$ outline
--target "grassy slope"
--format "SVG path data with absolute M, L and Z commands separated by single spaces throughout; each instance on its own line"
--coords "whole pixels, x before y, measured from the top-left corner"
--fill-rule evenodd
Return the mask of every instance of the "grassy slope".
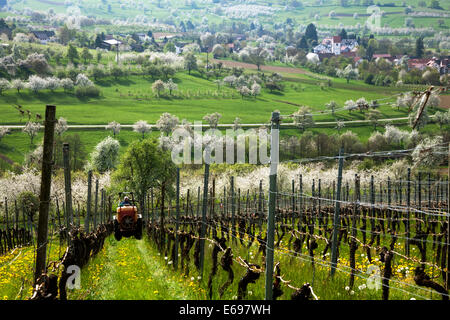
M 348 98 L 355 100 L 363 96 L 369 100 L 390 96 L 398 92 L 398 88 L 373 87 L 357 81 L 352 81 L 348 85 L 344 79 L 333 79 L 333 86 L 320 89 L 319 81 L 308 75 L 284 74 L 290 81 L 285 81 L 285 91 L 278 93 L 271 93 L 266 90 L 257 98 L 240 98 L 234 89 L 223 87 L 219 90 L 225 97 L 211 97 L 211 93 L 216 91 L 217 87 L 213 82 L 181 71 L 173 80 L 179 84 L 179 95 L 189 92 L 190 98 L 165 96 L 157 99 L 150 90 L 152 79 L 139 76 L 132 76 L 118 80 L 110 79 L 100 81 L 96 84 L 101 88 L 103 97 L 99 99 L 81 100 L 72 95 L 60 91 L 35 94 L 27 91 L 18 94 L 10 89 L 0 97 L 0 109 L 2 113 L 0 124 L 24 124 L 27 119 L 22 119 L 12 105 L 19 104 L 35 113 L 44 114 L 45 104 L 51 103 L 57 105 L 57 117 L 65 117 L 70 124 L 105 124 L 114 120 L 124 124 L 131 124 L 138 120 L 145 120 L 154 124 L 163 112 L 169 112 L 176 115 L 181 119 L 185 118 L 191 121 L 200 121 L 205 114 L 217 111 L 223 115 L 220 123 L 232 123 L 236 116 L 240 117 L 243 123 L 266 123 L 272 111 L 278 109 L 283 114 L 289 114 L 298 109 L 298 105 L 309 105 L 315 113 L 324 110 L 324 104 L 334 99 L 341 107 Z M 14 130 L 12 134 L 5 137 L 0 143 L 0 152 L 18 163 L 23 161 L 25 154 L 42 140 L 42 131 L 34 140 L 31 146 L 28 136 L 18 130 Z M 67 134 L 78 133 L 88 152 L 100 141 L 111 133 L 102 129 L 92 130 L 70 129 Z M 382 105 L 380 110 L 385 118 L 406 117 L 406 110 L 398 110 L 387 105 Z M 371 126 L 348 126 L 343 130 L 351 130 L 357 133 L 363 141 L 367 140 L 373 130 Z M 118 139 L 123 147 L 140 136 L 128 129 L 122 129 Z M 359 112 L 339 111 L 335 117 L 347 120 L 362 120 L 366 117 Z M 336 120 L 330 113 L 314 116 L 315 122 Z M 335 129 L 331 128 L 311 129 L 315 132 L 333 133 Z M 283 135 L 301 135 L 296 129 L 282 131 Z M 429 127 L 438 132 L 438 127 Z M 390 99 L 381 102 L 394 101 Z M 153 135 L 159 134 L 153 131 Z
M 0 124 L 23 124 L 26 119 L 21 119 L 18 112 L 11 106 L 18 104 L 35 113 L 44 114 L 45 104 L 55 104 L 57 108 L 57 116 L 66 118 L 70 124 L 104 124 L 114 120 L 124 124 L 131 124 L 139 120 L 145 120 L 154 124 L 163 112 L 169 112 L 176 115 L 181 119 L 185 118 L 191 121 L 200 120 L 205 114 L 215 111 L 222 113 L 221 123 L 232 123 L 235 117 L 239 116 L 243 123 L 251 123 L 266 122 L 274 109 L 280 110 L 282 114 L 287 114 L 297 110 L 297 106 L 279 101 L 290 102 L 299 105 L 308 105 L 315 111 L 320 111 L 324 109 L 324 104 L 334 99 L 341 107 L 346 100 L 351 99 L 355 100 L 361 97 L 371 100 L 385 97 L 394 92 L 386 88 L 380 89 L 371 88 L 359 82 L 352 82 L 348 85 L 336 80 L 337 88 L 333 87 L 322 90 L 317 83 L 305 83 L 285 82 L 285 91 L 272 93 L 266 90 L 256 98 L 247 98 L 241 99 L 236 90 L 225 87 L 221 87 L 218 98 L 212 96 L 218 87 L 212 82 L 183 72 L 177 74 L 174 80 L 179 85 L 179 93 L 172 97 L 167 94 L 160 98 L 156 98 L 150 90 L 153 79 L 134 76 L 117 80 L 110 79 L 97 82 L 102 91 L 102 97 L 97 99 L 78 99 L 74 95 L 64 93 L 61 89 L 54 92 L 40 92 L 36 94 L 25 90 L 19 94 L 13 90 L 9 90 L 0 97 L 0 108 L 3 116 Z M 379 109 L 387 117 L 398 117 L 406 115 L 404 111 L 399 112 L 389 106 L 383 106 Z M 356 113 L 341 112 L 343 118 L 356 120 L 362 117 Z M 329 115 L 317 116 L 316 121 L 332 121 L 333 117 Z M 189 98 L 184 97 L 189 93 Z

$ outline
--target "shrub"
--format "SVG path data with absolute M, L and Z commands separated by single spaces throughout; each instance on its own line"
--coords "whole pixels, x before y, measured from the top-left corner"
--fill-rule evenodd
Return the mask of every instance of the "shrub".
M 100 91 L 97 87 L 93 86 L 90 86 L 86 87 L 78 87 L 75 89 L 75 93 L 76 97 L 80 98 L 87 97 L 95 98 L 100 96 Z

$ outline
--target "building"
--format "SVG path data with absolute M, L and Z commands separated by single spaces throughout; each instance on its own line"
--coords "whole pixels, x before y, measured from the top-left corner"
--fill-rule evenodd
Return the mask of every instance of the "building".
M 336 55 L 340 55 L 343 53 L 352 52 L 356 52 L 358 43 L 355 39 L 343 39 L 339 36 L 334 36 L 330 38 L 324 38 L 320 44 L 313 48 L 313 52 L 319 54 L 325 54 L 330 53 Z
M 54 39 L 55 35 L 55 32 L 53 31 L 48 30 L 45 30 L 41 31 L 32 31 L 31 33 L 39 40 L 41 44 L 46 44 L 50 41 Z
M 115 39 L 111 39 L 113 38 L 105 40 L 103 42 L 104 49 L 105 48 L 109 50 L 110 50 L 114 47 L 112 46 L 116 46 L 117 49 L 117 45 L 120 45 L 121 43 L 121 42 Z

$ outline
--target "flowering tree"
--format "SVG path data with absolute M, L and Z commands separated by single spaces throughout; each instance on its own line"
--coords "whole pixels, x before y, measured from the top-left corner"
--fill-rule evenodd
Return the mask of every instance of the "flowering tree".
M 47 87 L 47 83 L 46 79 L 44 79 L 38 76 L 34 75 L 33 75 L 28 78 L 28 88 L 34 92 L 37 93 Z
M 333 116 L 334 116 L 336 108 L 337 108 L 337 103 L 333 100 L 330 101 L 330 102 L 325 105 L 326 109 L 332 110 L 331 111 Z
M 349 111 L 350 114 L 353 110 L 357 109 L 357 105 L 354 101 L 350 99 L 351 100 L 347 100 L 344 105 L 344 108 Z
M 427 106 L 432 107 L 434 108 L 439 106 L 440 104 L 440 95 L 435 92 L 430 95 L 430 96 L 427 103 Z
M 1 78 L 0 81 L 0 94 L 4 93 L 2 92 L 4 91 L 11 88 L 11 85 L 9 81 L 5 79 Z
M 205 115 L 203 118 L 203 120 L 207 121 L 211 129 L 216 129 L 219 121 L 222 116 L 220 113 L 215 112 L 215 113 Z
M 68 130 L 67 120 L 61 117 L 60 117 L 57 122 L 55 128 L 55 132 L 60 136 L 66 131 Z
M 255 64 L 257 66 L 257 70 L 260 71 L 260 66 L 264 64 L 265 60 L 269 57 L 269 53 L 265 48 L 261 47 L 249 47 L 247 51 L 248 51 L 248 56 L 251 62 Z
M 117 121 L 112 121 L 104 128 L 107 130 L 112 130 L 113 135 L 115 138 L 116 134 L 119 134 L 121 127 L 120 123 L 116 122 Z
M 81 73 L 77 75 L 75 83 L 77 86 L 84 87 L 91 87 L 95 85 L 93 83 L 85 74 Z
M 191 70 L 196 70 L 198 69 L 197 60 L 193 52 L 189 51 L 185 54 L 184 59 L 184 68 L 187 69 L 189 74 L 190 74 Z
M 251 94 L 251 90 L 246 86 L 242 86 L 237 88 L 238 92 L 240 93 L 242 98 L 245 96 L 249 96 Z
M 443 125 L 450 123 L 450 111 L 444 112 L 439 111 L 435 113 L 434 118 L 436 122 L 439 126 L 441 130 Z
M 34 137 L 38 134 L 41 125 L 37 122 L 31 122 L 29 121 L 22 130 L 24 132 L 29 135 L 31 142 L 32 145 Z
M 91 163 L 94 168 L 101 173 L 114 169 L 116 166 L 118 161 L 119 151 L 120 145 L 118 141 L 108 136 L 103 140 L 99 143 L 97 145 L 94 150 L 91 154 Z
M 373 109 L 368 112 L 367 119 L 371 122 L 374 127 L 374 130 L 376 130 L 376 128 L 379 122 L 379 118 L 380 120 L 382 117 L 382 115 L 380 111 L 375 109 Z
M 212 49 L 212 51 L 211 51 L 214 57 L 224 57 L 226 54 L 226 52 L 224 48 L 221 44 L 215 44 Z
M 162 134 L 168 135 L 176 128 L 179 123 L 179 118 L 169 113 L 163 113 L 160 117 L 156 124 L 157 128 L 161 131 Z
M 215 36 L 208 32 L 206 32 L 200 36 L 200 40 L 202 44 L 206 49 L 207 54 L 206 67 L 208 70 L 209 66 L 209 58 L 208 60 L 209 49 L 211 48 L 215 41 Z
M 397 97 L 397 98 L 396 104 L 399 111 L 400 108 L 411 108 L 415 101 L 415 96 L 411 93 L 407 93 Z
M 165 85 L 163 81 L 161 80 L 156 80 L 152 85 L 152 91 L 157 94 L 158 98 L 160 96 L 161 92 L 165 89 Z
M 233 127 L 232 127 L 234 131 L 238 130 L 238 129 L 242 128 L 241 121 L 242 120 L 238 117 L 236 117 L 233 123 Z
M 146 133 L 151 131 L 151 127 L 146 121 L 142 120 L 138 121 L 133 125 L 133 131 L 137 132 L 142 134 L 142 138 L 144 138 Z
M 341 120 L 337 120 L 335 128 L 339 131 L 337 132 L 340 133 L 340 132 L 345 126 L 345 122 Z
M 358 70 L 357 68 L 353 68 L 352 65 L 348 64 L 344 69 L 337 69 L 336 72 L 337 76 L 341 78 L 345 78 L 347 81 L 347 83 L 349 83 L 351 79 L 357 79 L 358 77 Z
M 68 90 L 69 91 L 73 89 L 74 87 L 74 82 L 69 78 L 63 78 L 65 79 L 61 79 L 60 82 L 61 87 L 65 90 L 64 91 Z
M 59 79 L 55 77 L 50 77 L 46 79 L 47 81 L 47 88 L 51 90 L 52 92 L 57 89 L 61 87 L 61 84 L 60 79 Z
M 4 127 L 0 127 L 0 141 L 1 141 L 3 137 L 10 133 L 10 130 L 8 128 Z
M 391 143 L 397 144 L 399 145 L 407 140 L 410 134 L 406 131 L 401 130 L 394 126 L 390 125 L 386 125 L 385 130 L 384 136 L 388 144 L 393 144 Z
M 361 113 L 369 109 L 369 104 L 365 98 L 361 98 L 356 101 L 356 105 L 357 109 L 359 109 Z
M 224 83 L 225 83 L 231 87 L 233 87 L 237 80 L 237 77 L 233 75 L 229 75 L 231 76 L 227 76 L 223 79 Z
M 412 154 L 412 158 L 416 166 L 422 165 L 430 167 L 435 167 L 439 165 L 443 162 L 447 155 L 434 151 L 438 145 L 442 145 L 443 141 L 442 136 L 436 136 L 431 138 L 426 138 L 417 145 L 414 150 Z
M 14 90 L 15 88 L 19 94 L 20 92 L 20 90 L 24 89 L 26 87 L 26 83 L 20 79 L 15 79 L 11 82 L 11 86 Z
M 308 127 L 314 126 L 314 122 L 313 117 L 311 113 L 311 109 L 310 108 L 306 106 L 302 106 L 293 114 L 294 120 L 294 125 L 295 125 L 303 132 Z
M 261 90 L 261 86 L 257 83 L 256 82 L 254 83 L 253 84 L 251 88 L 251 94 L 254 96 L 256 96 L 260 94 Z
M 172 95 L 172 91 L 174 91 L 178 90 L 178 85 L 176 83 L 175 84 L 171 78 L 164 84 L 165 89 L 167 89 L 168 90 L 170 95 Z

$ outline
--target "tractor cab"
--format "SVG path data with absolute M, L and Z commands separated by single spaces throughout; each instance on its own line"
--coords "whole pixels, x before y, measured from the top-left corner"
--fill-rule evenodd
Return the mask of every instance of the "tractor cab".
M 142 227 L 143 229 L 142 215 L 138 211 L 132 192 L 119 192 L 119 200 L 120 202 L 117 208 L 116 213 L 114 217 L 114 235 L 116 240 L 120 241 L 122 237 L 128 237 L 133 236 L 138 240 L 142 239 Z

